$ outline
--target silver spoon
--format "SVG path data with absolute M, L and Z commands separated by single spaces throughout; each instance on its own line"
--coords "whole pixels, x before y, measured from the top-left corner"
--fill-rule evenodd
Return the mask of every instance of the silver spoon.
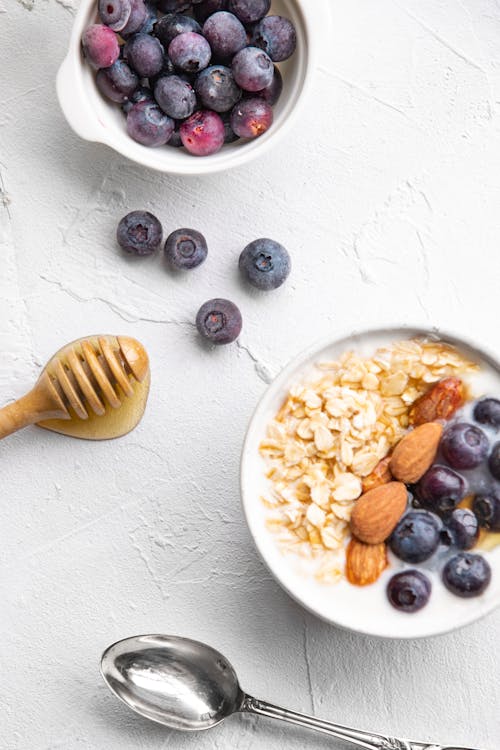
M 222 654 L 202 643 L 180 637 L 159 635 L 143 635 L 122 640 L 112 645 L 104 652 L 101 662 L 101 673 L 110 690 L 130 708 L 142 716 L 176 730 L 192 731 L 212 728 L 231 715 L 238 712 L 255 714 L 285 721 L 327 734 L 366 750 L 469 750 L 455 746 L 412 742 L 351 729 L 281 708 L 256 699 L 244 693 L 240 687 L 235 670 Z

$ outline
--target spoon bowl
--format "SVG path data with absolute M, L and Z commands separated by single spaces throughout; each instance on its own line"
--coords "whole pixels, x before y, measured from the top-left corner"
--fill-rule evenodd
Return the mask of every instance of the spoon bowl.
M 184 638 L 161 635 L 144 635 L 123 640 L 112 645 L 104 652 L 101 662 L 101 673 L 107 685 L 116 696 L 137 713 L 146 718 L 174 729 L 185 731 L 197 731 L 211 728 L 241 709 L 244 697 L 233 668 L 223 655 L 207 645 Z

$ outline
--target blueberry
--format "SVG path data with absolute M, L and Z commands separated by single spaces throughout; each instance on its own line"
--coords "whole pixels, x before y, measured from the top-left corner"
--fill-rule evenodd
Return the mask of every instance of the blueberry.
M 183 144 L 180 135 L 180 124 L 176 124 L 175 129 L 170 138 L 167 145 L 174 148 L 179 148 L 183 146 Z
M 488 465 L 491 473 L 497 480 L 500 480 L 500 442 L 497 442 L 493 447 L 488 461 Z
M 480 401 L 475 406 L 473 415 L 475 420 L 479 423 L 489 425 L 499 428 L 500 426 L 500 400 L 492 398 L 488 398 Z
M 91 65 L 96 69 L 107 68 L 113 65 L 119 57 L 120 51 L 117 36 L 113 30 L 107 26 L 100 24 L 95 24 L 90 26 L 83 32 L 82 39 L 82 45 L 85 56 Z
M 124 49 L 124 55 L 132 68 L 142 77 L 146 77 L 153 76 L 159 73 L 163 65 L 164 50 L 158 39 L 148 34 L 142 33 L 138 33 L 131 37 L 126 43 Z
M 422 506 L 439 514 L 445 514 L 454 510 L 460 501 L 464 498 L 467 493 L 467 485 L 464 478 L 451 469 L 442 465 L 436 464 L 428 470 L 415 486 L 415 494 L 417 499 Z
M 193 112 L 196 106 L 196 96 L 194 90 L 190 84 L 178 76 L 173 74 L 173 76 L 163 77 L 158 80 L 155 85 L 154 90 L 155 99 L 160 107 L 166 114 L 175 119 L 184 119 L 190 116 Z
M 415 570 L 407 570 L 393 576 L 390 580 L 387 587 L 387 596 L 392 606 L 401 611 L 408 613 L 413 613 L 419 611 L 428 603 L 431 593 L 432 588 L 430 580 L 422 572 Z
M 231 115 L 231 127 L 238 136 L 244 138 L 255 138 L 264 134 L 273 123 L 273 111 L 271 105 L 264 100 L 257 96 L 240 101 L 233 109 Z
M 162 66 L 158 74 L 149 77 L 149 84 L 153 89 L 155 85 L 160 78 L 174 74 L 176 72 L 174 67 L 170 59 L 166 53 L 163 56 Z
M 479 494 L 475 496 L 473 503 L 473 510 L 478 520 L 480 526 L 494 532 L 500 532 L 500 496 L 492 492 L 487 494 Z
M 140 86 L 129 96 L 127 100 L 123 103 L 122 108 L 125 113 L 128 113 L 134 104 L 145 101 L 150 101 L 148 102 L 154 103 L 153 93 L 149 87 Z
M 239 269 L 248 282 L 258 289 L 267 291 L 275 289 L 282 285 L 289 275 L 291 270 L 291 260 L 288 252 L 282 245 L 270 239 L 261 238 L 247 245 L 241 254 L 239 260 Z
M 192 17 L 176 13 L 171 13 L 160 18 L 155 27 L 154 34 L 167 49 L 171 42 L 176 36 L 189 31 L 201 34 L 201 25 Z
M 145 0 L 145 4 L 147 12 L 146 18 L 143 24 L 139 30 L 139 34 L 140 33 L 152 34 L 155 26 L 158 20 L 157 8 L 151 1 Z
M 230 111 L 240 98 L 242 94 L 241 90 L 237 85 L 234 79 L 231 69 L 221 65 L 217 65 L 208 67 L 197 76 L 195 83 L 195 90 L 199 100 L 203 107 L 220 113 Z
M 479 526 L 477 517 L 471 510 L 463 508 L 456 508 L 446 522 L 446 530 L 452 543 L 461 550 L 468 550 L 474 547 L 478 540 L 479 534 Z
M 158 5 L 159 9 L 164 13 L 179 13 L 191 9 L 192 0 L 159 0 Z
M 247 91 L 254 92 L 260 91 L 271 84 L 274 76 L 274 65 L 267 53 L 255 46 L 249 46 L 239 51 L 234 57 L 232 63 L 232 68 L 235 79 L 239 86 Z
M 122 31 L 125 27 L 130 17 L 132 9 L 131 0 L 99 0 L 98 5 L 98 9 L 100 17 L 103 23 L 115 31 Z
M 231 126 L 230 117 L 230 113 L 223 113 L 221 116 L 224 126 L 225 132 L 225 136 L 224 141 L 226 144 L 235 142 L 235 141 L 239 140 L 239 136 L 234 132 Z
M 205 156 L 215 153 L 221 149 L 224 143 L 225 135 L 225 128 L 221 118 L 217 113 L 207 110 L 202 110 L 194 113 L 190 118 L 183 122 L 180 128 L 180 134 L 183 145 L 191 154 L 199 156 Z
M 283 90 L 283 79 L 280 71 L 275 65 L 273 79 L 269 85 L 260 91 L 255 92 L 255 96 L 262 97 L 269 105 L 273 106 L 278 102 Z
M 119 223 L 117 231 L 117 239 L 120 246 L 126 252 L 140 256 L 152 255 L 158 248 L 162 241 L 162 228 L 160 223 L 154 215 L 146 211 L 133 211 L 123 217 Z
M 422 562 L 430 558 L 438 548 L 440 541 L 441 521 L 437 516 L 427 511 L 410 511 L 398 523 L 389 540 L 389 545 L 393 553 L 403 561 L 414 564 Z
M 466 423 L 455 423 L 448 427 L 445 431 L 441 441 L 441 448 L 444 458 L 453 468 L 462 469 L 471 469 L 479 466 L 486 457 L 488 452 L 489 444 L 488 438 L 481 429 L 473 425 Z
M 247 33 L 241 21 L 233 14 L 226 11 L 222 11 L 212 14 L 205 22 L 203 28 L 203 34 L 209 43 L 213 54 L 217 59 L 226 61 L 230 59 L 247 45 Z
M 228 7 L 229 11 L 235 14 L 245 25 L 257 22 L 265 16 L 266 16 L 270 9 L 271 5 L 271 0 L 228 0 Z
M 173 38 L 170 44 L 168 50 L 169 57 L 176 68 L 186 72 L 198 72 L 205 68 L 209 65 L 211 57 L 211 51 L 209 43 L 202 35 L 195 32 L 185 32 Z
M 165 255 L 170 265 L 177 270 L 190 270 L 202 264 L 206 259 L 208 251 L 206 239 L 200 232 L 190 229 L 185 228 L 176 230 L 170 234 L 166 241 L 165 248 Z
M 169 116 L 165 115 L 155 103 L 147 101 L 142 101 L 134 105 L 127 114 L 127 132 L 133 139 L 142 144 L 147 146 L 156 147 L 166 144 L 173 132 L 175 126 L 173 121 Z
M 198 331 L 202 337 L 214 344 L 219 345 L 229 344 L 237 339 L 242 329 L 242 319 L 241 314 L 237 306 L 233 303 L 224 299 L 214 299 L 205 303 L 198 312 L 196 319 L 196 324 Z
M 254 28 L 252 38 L 252 43 L 256 46 L 264 50 L 274 62 L 279 62 L 288 59 L 295 51 L 297 44 L 297 37 L 295 28 L 292 22 L 288 19 L 281 16 L 267 16 L 260 21 Z
M 150 11 L 143 0 L 131 0 L 131 13 L 125 27 L 120 32 L 120 34 L 124 39 L 133 34 L 140 32 L 141 30 L 147 22 Z
M 227 9 L 227 4 L 228 0 L 201 0 L 201 2 L 194 7 L 194 14 L 197 20 L 202 23 L 211 15 L 216 12 Z
M 489 564 L 482 555 L 473 554 L 469 552 L 461 552 L 450 559 L 445 566 L 442 573 L 443 582 L 450 592 L 462 598 L 469 598 L 478 596 L 482 594 L 488 586 L 491 580 L 491 569 Z
M 128 100 L 137 89 L 139 85 L 139 79 L 135 73 L 124 60 L 118 59 L 111 67 L 98 70 L 96 77 L 96 85 L 103 95 L 115 102 L 119 103 L 123 103 Z

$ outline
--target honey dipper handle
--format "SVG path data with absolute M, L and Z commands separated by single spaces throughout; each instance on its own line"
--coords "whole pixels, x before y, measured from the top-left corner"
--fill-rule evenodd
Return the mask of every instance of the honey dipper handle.
M 0 410 L 0 439 L 1 439 L 19 430 L 40 420 L 41 417 L 40 412 L 36 407 L 36 402 L 32 393 L 29 393 L 13 403 L 7 405 Z

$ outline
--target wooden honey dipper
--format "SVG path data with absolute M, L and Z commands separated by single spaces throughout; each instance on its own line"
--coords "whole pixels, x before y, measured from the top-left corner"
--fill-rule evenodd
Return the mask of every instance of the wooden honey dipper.
M 0 410 L 0 439 L 26 426 L 33 424 L 74 437 L 97 440 L 111 439 L 125 434 L 135 427 L 142 417 L 148 396 L 150 381 L 149 359 L 144 347 L 134 338 L 106 335 L 85 337 L 67 345 L 57 352 L 47 364 L 33 389 L 20 399 Z

